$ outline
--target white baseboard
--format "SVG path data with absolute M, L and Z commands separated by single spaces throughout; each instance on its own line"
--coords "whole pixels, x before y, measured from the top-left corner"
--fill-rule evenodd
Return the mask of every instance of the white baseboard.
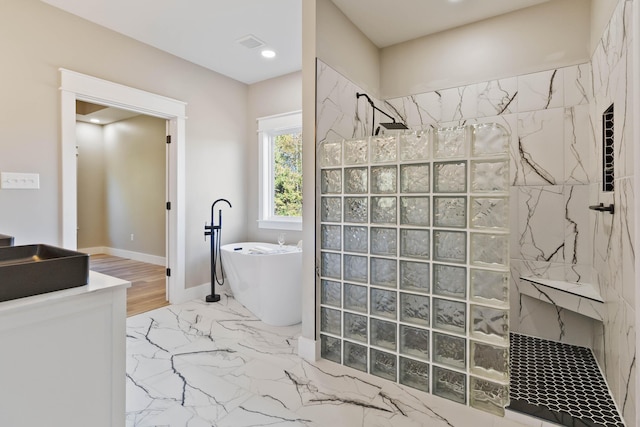
M 106 254 L 125 258 L 156 265 L 164 266 L 166 265 L 166 261 L 165 257 L 153 255 L 132 251 L 107 247 L 92 247 L 88 248 L 81 248 L 77 251 L 89 254 Z
M 178 304 L 182 303 L 196 299 L 203 299 L 210 294 L 210 283 L 207 283 L 181 290 L 180 295 L 171 295 L 170 300 L 171 304 Z
M 298 339 L 298 355 L 304 359 L 311 362 L 318 360 L 320 355 L 320 341 L 314 340 L 301 336 Z

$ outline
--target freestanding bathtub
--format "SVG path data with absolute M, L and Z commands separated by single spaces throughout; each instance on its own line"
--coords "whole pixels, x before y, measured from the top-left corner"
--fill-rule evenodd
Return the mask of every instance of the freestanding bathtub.
M 275 244 L 252 242 L 230 244 L 221 246 L 221 257 L 225 275 L 235 299 L 247 308 L 262 321 L 267 324 L 275 326 L 286 326 L 301 323 L 301 299 L 302 291 L 301 287 L 302 253 L 301 249 L 289 246 L 280 247 Z

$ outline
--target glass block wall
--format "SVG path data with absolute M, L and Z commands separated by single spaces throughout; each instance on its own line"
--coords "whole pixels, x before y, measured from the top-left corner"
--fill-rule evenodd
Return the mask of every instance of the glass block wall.
M 389 133 L 379 136 L 340 141 L 324 141 L 318 148 L 320 214 L 318 218 L 319 235 L 320 336 L 322 357 L 358 370 L 460 403 L 501 415 L 508 400 L 508 386 L 509 188 L 508 132 L 498 124 L 479 124 L 458 127 Z

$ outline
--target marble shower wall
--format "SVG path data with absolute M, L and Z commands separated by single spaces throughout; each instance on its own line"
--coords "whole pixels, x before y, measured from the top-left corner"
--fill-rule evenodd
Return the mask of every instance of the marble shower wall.
M 603 369 L 615 399 L 628 425 L 635 425 L 636 399 L 635 380 L 636 375 L 635 304 L 634 232 L 635 222 L 634 200 L 633 125 L 633 116 L 630 93 L 638 89 L 632 87 L 633 72 L 638 73 L 632 67 L 632 5 L 639 2 L 621 0 L 592 57 L 593 93 L 590 113 L 596 132 L 596 149 L 599 154 L 602 146 L 602 114 L 610 105 L 614 104 L 614 154 L 615 176 L 613 193 L 601 193 L 602 178 L 598 175 L 590 186 L 590 202 L 615 203 L 615 215 L 592 215 L 591 222 L 593 233 L 593 252 L 592 259 L 594 282 L 599 284 L 601 293 L 606 302 L 607 317 L 597 332 L 594 349 Z

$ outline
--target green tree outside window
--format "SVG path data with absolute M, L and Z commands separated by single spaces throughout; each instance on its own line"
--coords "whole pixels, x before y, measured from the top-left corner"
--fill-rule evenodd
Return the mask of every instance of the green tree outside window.
M 283 134 L 275 137 L 273 146 L 274 154 L 274 214 L 277 216 L 302 216 L 302 133 L 294 133 L 292 134 Z

